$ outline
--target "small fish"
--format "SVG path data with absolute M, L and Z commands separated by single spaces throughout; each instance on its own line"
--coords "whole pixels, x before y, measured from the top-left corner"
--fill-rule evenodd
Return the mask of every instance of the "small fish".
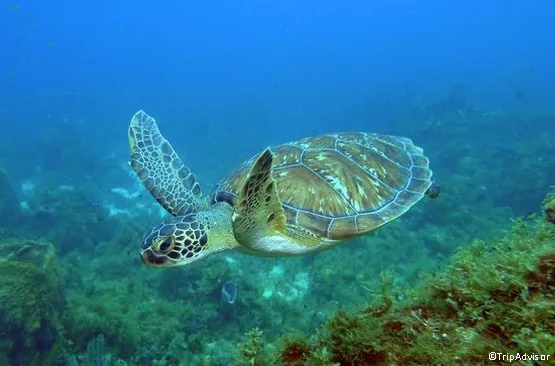
M 441 192 L 441 188 L 440 184 L 436 182 L 432 182 L 432 184 L 425 193 L 429 198 L 433 199 L 437 198 L 440 194 Z
M 236 300 L 237 296 L 237 290 L 236 286 L 232 280 L 225 282 L 222 287 L 221 292 L 222 300 L 227 303 L 230 304 L 234 304 Z

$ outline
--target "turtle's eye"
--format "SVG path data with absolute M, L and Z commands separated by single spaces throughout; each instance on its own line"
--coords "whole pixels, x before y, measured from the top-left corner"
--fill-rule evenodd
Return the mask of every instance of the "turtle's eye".
M 165 254 L 171 251 L 175 245 L 175 241 L 173 237 L 168 237 L 156 244 L 156 251 L 160 253 Z

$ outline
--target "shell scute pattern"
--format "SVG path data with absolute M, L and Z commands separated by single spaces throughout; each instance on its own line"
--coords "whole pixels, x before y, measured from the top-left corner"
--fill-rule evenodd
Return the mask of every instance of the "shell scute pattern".
M 399 137 L 359 132 L 331 134 L 306 138 L 272 148 L 274 155 L 274 171 L 273 176 L 276 181 L 279 195 L 283 205 L 288 225 L 300 226 L 322 237 L 333 239 L 344 239 L 370 231 L 399 216 L 421 199 L 431 184 L 431 172 L 428 166 L 428 159 L 424 157 L 422 149 L 414 145 L 410 139 Z M 244 180 L 256 156 L 243 164 L 226 179 L 222 181 L 216 190 L 214 200 L 219 201 L 224 199 L 233 204 Z

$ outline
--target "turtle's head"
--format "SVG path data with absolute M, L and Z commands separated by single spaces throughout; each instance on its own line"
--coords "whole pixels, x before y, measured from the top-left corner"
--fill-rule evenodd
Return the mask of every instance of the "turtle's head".
M 234 248 L 237 244 L 233 236 L 231 225 L 231 215 L 219 210 L 211 210 L 193 213 L 183 216 L 172 217 L 164 221 L 147 232 L 144 237 L 141 245 L 140 254 L 144 263 L 150 266 L 161 267 L 170 267 L 181 266 L 189 264 L 221 251 Z

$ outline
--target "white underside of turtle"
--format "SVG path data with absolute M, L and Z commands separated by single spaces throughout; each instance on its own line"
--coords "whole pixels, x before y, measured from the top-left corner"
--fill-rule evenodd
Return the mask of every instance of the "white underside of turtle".
M 267 236 L 262 238 L 258 241 L 249 249 L 239 246 L 238 250 L 249 254 L 259 256 L 278 257 L 294 255 L 304 255 L 322 251 L 338 244 L 341 242 L 327 239 L 322 245 L 316 248 L 301 245 L 287 238 L 280 235 L 273 235 L 271 236 Z

